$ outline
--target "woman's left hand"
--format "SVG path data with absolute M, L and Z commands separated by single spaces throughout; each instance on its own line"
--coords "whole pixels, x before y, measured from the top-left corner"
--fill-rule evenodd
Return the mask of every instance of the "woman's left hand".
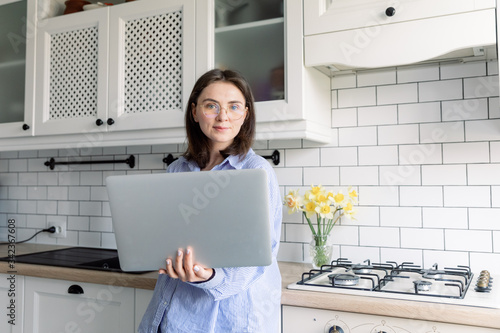
M 179 249 L 177 255 L 174 262 L 170 256 L 166 261 L 166 269 L 160 269 L 159 272 L 161 274 L 166 274 L 170 277 L 175 279 L 179 279 L 184 282 L 202 282 L 208 280 L 212 276 L 213 272 L 213 268 L 205 268 L 197 264 L 193 264 L 193 253 L 192 249 L 188 247 L 185 254 L 182 249 Z

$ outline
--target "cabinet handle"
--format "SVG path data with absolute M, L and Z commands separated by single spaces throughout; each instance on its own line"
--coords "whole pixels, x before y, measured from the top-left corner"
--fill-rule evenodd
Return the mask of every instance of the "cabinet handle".
M 26 124 L 23 124 L 22 129 L 26 131 L 26 130 L 30 129 L 30 126 Z
M 394 7 L 388 7 L 385 12 L 385 14 L 389 17 L 391 17 L 395 15 L 396 11 Z
M 97 119 L 96 121 L 96 125 L 99 126 L 103 125 L 104 123 L 101 119 Z
M 111 118 L 108 118 L 107 123 L 108 125 L 112 125 L 116 122 Z
M 84 291 L 82 287 L 78 285 L 71 285 L 68 289 L 68 293 L 71 294 L 84 294 Z

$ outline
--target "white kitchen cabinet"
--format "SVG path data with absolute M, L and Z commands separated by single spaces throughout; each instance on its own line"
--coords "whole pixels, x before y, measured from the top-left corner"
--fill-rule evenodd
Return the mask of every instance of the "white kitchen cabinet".
M 256 99 L 257 140 L 286 139 L 308 139 L 319 142 L 331 142 L 330 101 L 330 88 L 329 79 L 313 68 L 306 68 L 303 63 L 303 12 L 301 0 L 239 1 L 211 0 L 206 11 L 213 16 L 206 18 L 210 25 L 202 38 L 207 40 L 206 53 L 207 62 L 198 65 L 198 75 L 213 67 L 234 69 L 240 71 L 250 83 Z M 202 48 L 196 52 L 205 52 Z
M 26 332 L 40 333 L 51 332 L 78 332 L 87 333 L 104 332 L 108 333 L 117 332 L 134 332 L 134 289 L 110 285 L 104 285 L 31 277 L 25 277 L 25 306 L 24 311 Z
M 315 0 L 304 2 L 305 56 L 305 65 L 318 67 L 325 72 L 352 69 L 387 67 L 404 65 L 433 60 L 452 59 L 490 59 L 496 57 L 495 45 L 496 41 L 495 0 L 445 0 L 437 2 L 429 0 L 410 0 L 392 1 L 370 0 Z
M 0 321 L 0 332 L 5 333 L 23 333 L 24 301 L 24 277 L 16 274 L 0 274 L 0 298 L 2 302 L 3 313 L 5 314 Z
M 431 332 L 450 333 L 466 333 L 470 332 L 479 333 L 493 333 L 499 331 L 495 329 L 481 327 L 435 322 L 405 318 L 399 318 L 381 315 L 371 315 L 360 313 L 336 311 L 282 305 L 282 333 L 300 333 L 304 332 L 313 333 L 338 332 L 363 333 L 370 332 L 395 332 L 427 333 Z
M 34 79 L 32 62 L 25 60 L 32 59 L 34 54 L 33 27 L 28 23 L 32 21 L 35 4 L 30 0 L 5 0 L 0 5 L 0 48 L 1 52 L 0 63 L 0 138 L 9 138 L 33 135 L 33 95 L 32 97 Z
M 49 18 L 42 20 L 37 33 L 37 56 L 36 60 L 37 76 L 35 135 L 44 135 L 141 130 L 150 130 L 183 127 L 184 102 L 188 97 L 195 78 L 195 0 L 148 0 L 128 3 Z

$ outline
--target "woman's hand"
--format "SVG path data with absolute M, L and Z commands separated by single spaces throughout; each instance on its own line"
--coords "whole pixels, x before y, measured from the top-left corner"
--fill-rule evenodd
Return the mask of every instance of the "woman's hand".
M 182 249 L 179 249 L 177 255 L 174 262 L 170 256 L 166 261 L 166 269 L 160 269 L 159 272 L 161 274 L 166 274 L 170 277 L 175 279 L 179 279 L 184 282 L 202 282 L 208 280 L 212 276 L 213 272 L 213 268 L 205 268 L 197 264 L 193 264 L 193 253 L 192 249 L 188 247 L 185 254 L 183 253 Z

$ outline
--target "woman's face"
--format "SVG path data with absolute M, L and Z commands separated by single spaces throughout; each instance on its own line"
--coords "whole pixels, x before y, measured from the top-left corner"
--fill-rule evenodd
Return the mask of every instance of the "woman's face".
M 239 132 L 241 127 L 244 122 L 247 115 L 246 101 L 241 91 L 232 83 L 219 81 L 208 85 L 202 92 L 198 98 L 197 105 L 192 104 L 191 108 L 195 122 L 198 122 L 203 133 L 211 140 L 212 146 L 211 148 L 217 151 L 227 148 L 233 141 Z M 219 105 L 220 113 L 210 115 L 207 111 L 218 107 Z M 240 111 L 235 113 L 235 110 L 239 107 Z

